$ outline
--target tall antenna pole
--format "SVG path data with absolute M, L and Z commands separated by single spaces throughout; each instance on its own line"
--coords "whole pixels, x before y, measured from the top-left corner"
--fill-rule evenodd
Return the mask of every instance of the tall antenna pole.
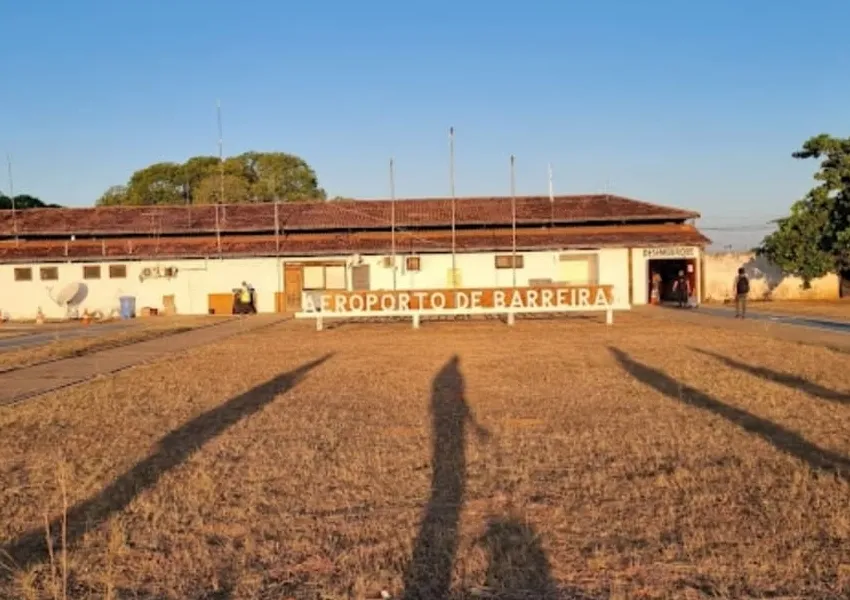
M 548 165 L 548 183 L 549 189 L 550 211 L 550 227 L 554 227 L 554 202 L 553 179 L 553 175 L 552 166 L 550 162 Z
M 17 246 L 18 240 L 18 232 L 15 195 L 13 182 L 12 159 L 11 154 L 7 154 L 7 160 L 8 174 L 10 198 L 12 214 L 14 239 Z
M 395 225 L 396 221 L 396 216 L 395 212 L 396 206 L 394 169 L 394 159 L 390 157 L 389 166 L 390 189 L 391 199 L 391 249 L 393 276 L 393 290 L 396 290 L 397 285 L 396 252 Z
M 516 249 L 517 243 L 516 220 L 516 202 L 515 179 L 515 159 L 514 155 L 510 155 L 510 170 L 511 192 L 512 222 L 512 284 L 515 289 L 516 287 Z
M 456 207 L 455 184 L 454 149 L 454 129 L 452 125 L 449 132 L 450 152 L 450 179 L 451 201 L 451 233 L 452 255 L 452 288 L 456 288 Z
M 221 104 L 219 99 L 217 102 L 217 120 L 219 137 L 218 144 L 220 164 L 219 175 L 219 196 L 215 205 L 215 221 L 217 245 L 219 254 L 221 253 L 221 236 L 219 218 L 219 203 L 223 202 L 224 198 L 224 171 L 223 148 L 222 120 L 221 117 Z

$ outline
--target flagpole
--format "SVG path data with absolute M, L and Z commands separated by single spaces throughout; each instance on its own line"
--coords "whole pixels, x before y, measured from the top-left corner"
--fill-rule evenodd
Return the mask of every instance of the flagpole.
M 224 202 L 224 171 L 223 148 L 222 122 L 221 115 L 221 104 L 219 99 L 217 102 L 217 118 L 219 138 L 218 143 L 220 167 L 219 170 L 219 196 L 215 206 L 215 221 L 217 245 L 219 254 L 221 254 L 221 238 L 219 218 L 219 203 Z
M 391 249 L 393 276 L 393 290 L 396 290 L 397 286 L 396 251 L 395 227 L 396 217 L 396 201 L 395 192 L 394 169 L 394 159 L 390 157 L 389 166 L 390 189 L 391 199 Z
M 456 288 L 456 208 L 455 185 L 454 150 L 454 129 L 452 125 L 449 132 L 450 142 L 450 178 L 451 200 L 451 233 L 452 255 L 452 288 Z
M 515 180 L 515 159 L 514 155 L 510 155 L 510 170 L 511 192 L 512 222 L 512 279 L 513 287 L 516 288 L 516 248 L 517 244 L 516 219 L 516 203 Z
M 550 211 L 550 226 L 554 228 L 554 202 L 553 181 L 553 177 L 552 166 L 550 162 L 548 165 L 548 179 L 549 189 Z
M 18 232 L 15 193 L 13 182 L 12 159 L 11 154 L 7 154 L 7 160 L 8 174 L 10 197 L 13 225 L 14 240 L 17 246 L 18 240 Z

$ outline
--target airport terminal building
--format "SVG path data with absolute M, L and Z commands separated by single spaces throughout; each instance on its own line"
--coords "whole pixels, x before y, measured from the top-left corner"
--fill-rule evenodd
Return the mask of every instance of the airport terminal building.
M 697 297 L 702 298 L 703 251 L 709 240 L 694 227 L 698 213 L 610 195 L 548 196 L 499 197 L 374 200 L 280 204 L 205 205 L 39 209 L 0 212 L 0 314 L 9 319 L 58 318 L 83 314 L 116 315 L 122 296 L 134 297 L 137 312 L 144 308 L 181 314 L 231 314 L 233 290 L 245 282 L 255 288 L 258 312 L 295 312 L 301 309 L 302 294 L 330 290 L 422 290 L 564 284 L 613 286 L 615 306 L 623 308 L 648 303 L 651 272 L 659 272 L 668 281 L 680 270 L 687 273 Z

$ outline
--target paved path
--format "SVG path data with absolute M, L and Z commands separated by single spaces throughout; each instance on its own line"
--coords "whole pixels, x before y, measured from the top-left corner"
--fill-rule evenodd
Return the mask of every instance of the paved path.
M 107 331 L 115 331 L 128 328 L 137 325 L 128 320 L 114 323 L 97 324 L 86 327 L 70 327 L 62 329 L 57 328 L 49 331 L 39 331 L 31 329 L 21 330 L 21 335 L 8 338 L 0 338 L 0 351 L 22 349 L 62 340 L 89 337 L 96 337 Z
M 809 345 L 822 346 L 841 352 L 850 353 L 850 334 L 844 323 L 816 318 L 790 316 L 790 320 L 768 318 L 776 315 L 764 315 L 760 318 L 755 318 L 750 312 L 745 320 L 734 319 L 734 312 L 727 309 L 703 306 L 696 309 L 683 309 L 649 306 L 632 309 L 637 313 L 666 320 L 677 320 L 694 324 L 734 330 L 747 334 L 761 335 Z M 804 323 L 800 320 L 814 321 L 816 323 Z
M 286 316 L 279 314 L 230 319 L 223 323 L 89 354 L 60 360 L 15 370 L 0 375 L 0 406 L 13 404 L 38 395 L 83 382 L 98 376 L 109 374 L 162 357 L 168 354 L 183 351 L 232 336 L 266 327 L 286 320 Z
M 815 328 L 838 333 L 850 333 L 850 322 L 837 320 L 814 316 L 784 314 L 755 311 L 747 311 L 747 320 L 768 321 L 775 323 Z M 715 316 L 734 318 L 734 310 L 725 308 L 702 306 L 695 311 Z

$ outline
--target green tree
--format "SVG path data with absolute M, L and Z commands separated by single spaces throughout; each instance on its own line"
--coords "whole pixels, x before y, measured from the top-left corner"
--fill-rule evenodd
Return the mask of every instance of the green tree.
M 182 165 L 168 162 L 154 164 L 135 172 L 131 177 L 128 186 L 127 203 L 135 205 L 162 205 L 187 203 L 186 191 Z
M 250 201 L 250 187 L 245 178 L 231 174 L 225 174 L 223 178 L 218 174 L 210 174 L 201 181 L 195 191 L 194 202 L 198 204 L 233 204 L 246 203 Z M 221 193 L 223 187 L 223 197 Z
M 112 186 L 97 200 L 96 205 L 99 206 L 117 206 L 130 204 L 128 197 L 128 190 L 127 186 Z
M 61 206 L 56 204 L 48 204 L 33 196 L 25 194 L 20 195 L 15 195 L 14 209 L 19 210 L 23 210 L 33 208 L 61 208 Z M 8 210 L 13 208 L 12 198 L 3 194 L 0 194 L 0 209 Z
M 850 272 L 850 138 L 836 138 L 823 134 L 809 139 L 793 157 L 800 159 L 820 159 L 820 166 L 814 178 L 820 183 L 808 193 L 806 197 L 794 204 L 788 217 L 778 220 L 778 229 L 764 239 L 757 251 L 785 271 L 803 278 L 805 288 L 809 286 L 812 279 L 837 271 L 846 277 Z
M 220 181 L 214 184 L 206 180 L 220 177 L 223 167 L 225 183 L 225 199 L 226 203 L 249 202 L 293 202 L 325 199 L 325 191 L 319 187 L 315 171 L 302 159 L 294 155 L 278 152 L 248 152 L 238 156 L 227 158 L 222 164 L 217 157 L 209 156 L 192 157 L 183 164 L 171 163 L 158 163 L 135 172 L 127 185 L 110 188 L 98 202 L 99 205 L 133 205 L 199 203 L 215 202 L 220 194 Z

